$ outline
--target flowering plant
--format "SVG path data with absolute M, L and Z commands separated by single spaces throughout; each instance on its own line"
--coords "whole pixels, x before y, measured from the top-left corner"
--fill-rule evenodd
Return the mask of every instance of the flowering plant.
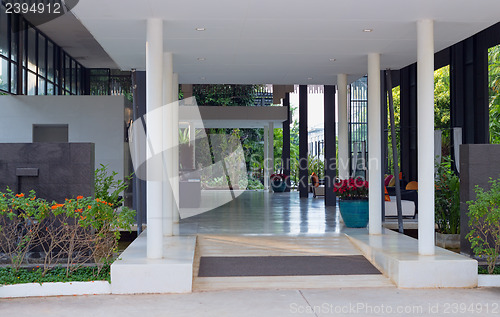
M 334 191 L 339 198 L 343 200 L 348 200 L 367 199 L 368 195 L 368 182 L 363 180 L 360 176 L 357 178 L 352 178 L 345 180 L 340 180 L 340 179 L 335 182 Z

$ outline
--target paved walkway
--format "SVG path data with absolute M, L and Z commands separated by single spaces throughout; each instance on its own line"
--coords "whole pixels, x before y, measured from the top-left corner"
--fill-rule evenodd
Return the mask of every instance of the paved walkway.
M 74 317 L 87 316 L 94 317 L 107 316 L 134 317 L 167 316 L 180 317 L 229 316 L 233 317 L 328 316 L 488 316 L 500 316 L 500 288 L 466 289 L 435 289 L 407 290 L 390 288 L 370 289 L 351 289 L 313 290 L 237 291 L 203 292 L 181 295 L 121 295 L 37 298 L 17 299 L 0 299 L 0 316 L 22 317 L 27 316 L 69 316 Z

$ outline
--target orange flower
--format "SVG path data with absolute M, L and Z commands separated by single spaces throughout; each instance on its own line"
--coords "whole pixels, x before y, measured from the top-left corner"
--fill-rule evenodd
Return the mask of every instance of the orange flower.
M 100 202 L 100 199 L 98 198 L 94 199 L 98 202 Z
M 24 197 L 24 193 L 20 193 L 22 194 L 17 194 L 14 196 L 20 198 Z
M 92 209 L 92 206 L 90 205 L 89 204 L 88 209 Z
M 34 197 L 30 199 L 33 201 L 36 199 L 36 196 L 35 195 Z
M 80 195 L 81 196 L 77 196 L 77 200 L 83 199 L 84 197 Z
M 81 220 L 82 220 L 86 219 L 86 216 L 81 216 Z
M 50 208 L 52 209 L 53 209 L 53 210 L 64 206 L 64 204 L 58 204 L 54 205 Z
M 75 211 L 80 213 L 84 210 L 80 209 L 76 209 L 77 210 Z

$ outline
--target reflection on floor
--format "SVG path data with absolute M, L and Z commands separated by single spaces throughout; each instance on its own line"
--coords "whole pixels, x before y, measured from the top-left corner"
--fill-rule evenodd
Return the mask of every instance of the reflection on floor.
M 246 191 L 237 198 L 222 206 L 207 212 L 185 219 L 181 220 L 180 230 L 181 234 L 199 234 L 276 235 L 324 235 L 339 234 L 343 225 L 340 222 L 340 217 L 338 211 L 335 207 L 325 207 L 323 198 L 316 198 L 300 199 L 297 192 L 287 193 L 269 193 L 261 191 Z

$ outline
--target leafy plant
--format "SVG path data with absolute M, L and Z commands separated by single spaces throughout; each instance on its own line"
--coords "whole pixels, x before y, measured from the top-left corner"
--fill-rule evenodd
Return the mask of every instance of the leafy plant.
M 466 237 L 471 243 L 475 255 L 479 257 L 485 257 L 488 265 L 488 273 L 492 274 L 495 268 L 496 262 L 500 254 L 500 179 L 496 180 L 490 179 L 491 189 L 486 191 L 478 186 L 475 187 L 476 200 L 467 202 L 469 209 L 468 213 L 469 219 L 469 225 L 471 230 Z
M 96 267 L 82 267 L 77 269 L 67 276 L 66 273 L 66 268 L 58 267 L 53 268 L 44 274 L 43 270 L 38 266 L 32 269 L 24 269 L 14 270 L 11 268 L 0 268 L 0 285 L 8 285 L 26 283 L 34 283 L 57 282 L 93 281 L 101 280 L 110 282 L 110 266 L 106 265 L 100 270 Z
M 120 207 L 124 200 L 118 194 L 127 188 L 126 182 L 114 180 L 115 173 L 108 175 L 104 165 L 96 173 L 96 198 L 79 196 L 75 198 L 66 199 L 63 203 L 54 202 L 50 203 L 39 197 L 32 190 L 27 196 L 23 193 L 16 194 L 8 188 L 5 193 L 0 193 L 0 252 L 9 258 L 12 271 L 17 273 L 26 262 L 26 255 L 32 250 L 37 249 L 42 250 L 42 260 L 41 276 L 45 276 L 52 269 L 54 264 L 65 264 L 65 274 L 68 278 L 72 273 L 83 265 L 89 263 L 95 263 L 98 271 L 104 268 L 116 252 L 120 233 L 119 228 L 129 230 L 134 222 L 135 212 L 126 207 Z
M 454 172 L 452 169 L 452 159 L 449 157 L 443 157 L 443 162 L 437 165 L 437 178 L 435 184 L 435 220 L 438 227 L 438 232 L 446 234 L 460 234 L 460 179 Z
M 116 180 L 115 177 L 119 174 L 113 170 L 110 175 L 108 171 L 106 166 L 101 163 L 100 168 L 95 170 L 95 198 L 98 199 L 103 200 L 108 203 L 111 203 L 113 207 L 117 208 L 123 205 L 124 198 L 120 195 L 127 189 L 132 178 L 132 175 L 125 177 L 125 180 Z

